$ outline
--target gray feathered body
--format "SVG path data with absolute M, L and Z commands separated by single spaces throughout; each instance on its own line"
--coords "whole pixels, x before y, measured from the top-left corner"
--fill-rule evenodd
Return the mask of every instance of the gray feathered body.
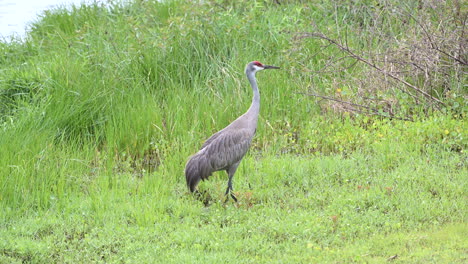
M 194 192 L 199 182 L 206 179 L 216 171 L 226 170 L 229 176 L 228 190 L 232 189 L 231 180 L 240 162 L 248 150 L 256 131 L 260 105 L 260 97 L 257 85 L 255 79 L 255 68 L 249 64 L 246 69 L 246 73 L 252 87 L 254 93 L 251 105 L 247 112 L 238 118 L 226 127 L 213 135 L 206 141 L 198 152 L 190 158 L 185 167 L 185 172 L 187 184 L 191 192 Z
M 213 172 L 224 170 L 228 171 L 233 166 L 237 167 L 237 166 L 248 150 L 255 132 L 256 124 L 256 119 L 255 122 L 255 127 L 250 126 L 242 117 L 239 118 L 224 129 L 216 133 L 207 140 L 199 151 L 194 155 L 190 159 L 187 163 L 185 170 L 187 184 L 192 192 L 194 191 L 200 180 L 204 180 L 211 176 Z

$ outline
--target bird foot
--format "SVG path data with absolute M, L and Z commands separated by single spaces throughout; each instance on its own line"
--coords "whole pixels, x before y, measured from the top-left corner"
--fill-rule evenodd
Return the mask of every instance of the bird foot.
M 226 197 L 227 195 L 225 202 L 225 203 L 229 201 L 229 198 L 228 193 L 232 199 L 237 203 L 238 201 L 237 197 L 236 197 L 232 191 L 231 189 L 230 191 L 226 192 Z

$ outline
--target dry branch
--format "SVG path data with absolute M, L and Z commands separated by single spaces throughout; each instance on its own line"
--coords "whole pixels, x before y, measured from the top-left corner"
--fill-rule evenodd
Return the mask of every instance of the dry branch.
M 312 96 L 317 97 L 328 100 L 337 102 L 339 103 L 348 105 L 361 108 L 368 110 L 369 111 L 365 112 L 356 109 L 352 110 L 357 112 L 367 114 L 381 116 L 386 118 L 395 119 L 406 121 L 414 121 L 410 118 L 406 117 L 399 117 L 392 115 L 387 115 L 380 113 L 378 109 L 358 104 L 342 100 L 332 97 L 321 95 L 320 95 L 313 93 L 306 93 L 298 92 L 298 94 L 302 94 L 308 96 Z
M 436 98 L 419 88 L 413 85 L 393 74 L 381 68 L 375 64 L 366 59 L 362 56 L 357 54 L 347 46 L 343 45 L 337 41 L 321 33 L 303 33 L 301 37 L 314 37 L 322 39 L 327 41 L 332 44 L 336 46 L 341 50 L 347 53 L 351 57 L 366 64 L 367 65 L 375 69 L 381 73 L 401 83 L 415 91 L 425 96 L 426 98 L 443 106 L 446 106 L 443 102 Z M 439 110 L 441 108 L 436 105 Z M 415 96 L 408 93 L 409 94 L 414 97 Z M 407 91 L 402 90 L 403 92 Z

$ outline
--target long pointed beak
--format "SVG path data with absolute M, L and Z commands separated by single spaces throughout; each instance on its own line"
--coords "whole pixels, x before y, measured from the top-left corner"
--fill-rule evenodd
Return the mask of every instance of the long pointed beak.
M 280 69 L 280 67 L 268 65 L 264 65 L 264 67 L 263 65 L 264 69 Z

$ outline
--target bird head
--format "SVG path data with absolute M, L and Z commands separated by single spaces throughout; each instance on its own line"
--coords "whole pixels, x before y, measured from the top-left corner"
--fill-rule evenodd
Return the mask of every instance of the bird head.
M 254 61 L 247 64 L 246 68 L 246 72 L 247 74 L 251 72 L 255 73 L 262 70 L 267 69 L 280 69 L 280 67 L 268 65 L 265 65 L 257 61 Z

